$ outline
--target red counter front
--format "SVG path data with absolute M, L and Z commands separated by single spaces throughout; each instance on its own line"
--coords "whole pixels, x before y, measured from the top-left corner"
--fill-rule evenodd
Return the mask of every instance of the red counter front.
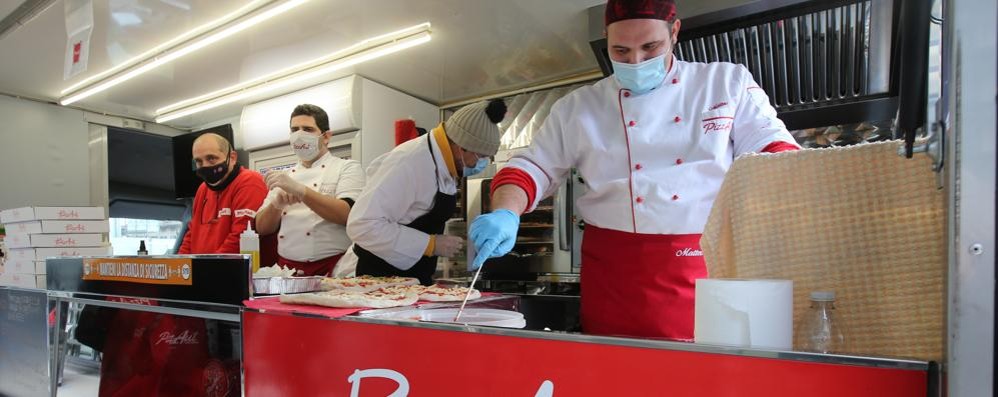
M 554 340 L 528 336 L 545 334 L 522 332 L 515 336 L 480 333 L 457 329 L 438 329 L 347 320 L 337 320 L 245 311 L 243 315 L 244 374 L 246 396 L 270 396 L 578 396 L 924 396 L 927 392 L 928 374 L 926 370 L 810 362 L 794 359 L 765 358 L 678 350 L 650 346 L 634 347 L 588 341 Z

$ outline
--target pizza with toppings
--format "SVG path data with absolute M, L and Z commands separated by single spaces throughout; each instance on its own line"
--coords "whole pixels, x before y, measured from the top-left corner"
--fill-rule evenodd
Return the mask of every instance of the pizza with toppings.
M 407 294 L 412 293 L 419 295 L 426 287 L 419 284 L 414 285 L 394 285 L 380 288 L 381 291 L 394 292 Z
M 366 276 L 362 276 L 343 278 L 325 278 L 320 283 L 320 289 L 324 291 L 368 292 L 387 287 L 395 286 L 418 285 L 419 283 L 418 279 L 412 278 L 391 276 L 385 277 Z
M 378 289 L 373 291 L 363 292 L 356 292 L 335 290 L 312 293 L 285 295 L 280 296 L 280 302 L 292 304 L 302 304 L 341 308 L 386 308 L 412 305 L 419 299 L 419 295 L 411 291 L 403 291 Z
M 423 301 L 444 302 L 462 301 L 468 293 L 469 288 L 465 287 L 454 287 L 448 288 L 437 285 L 432 285 L 434 286 L 424 287 L 419 293 L 419 299 Z M 471 294 L 467 296 L 470 301 L 481 297 L 481 292 L 475 289 L 471 289 Z
M 326 291 L 311 293 L 282 295 L 279 299 L 281 303 L 313 305 L 340 308 L 386 308 L 412 305 L 419 301 L 446 302 L 462 301 L 470 289 L 465 287 L 458 287 L 448 288 L 437 285 L 426 287 L 419 285 L 417 281 L 414 285 L 411 280 L 416 280 L 399 277 L 378 277 L 362 276 L 353 278 L 339 279 L 328 278 L 323 280 Z M 477 299 L 481 297 L 479 290 L 471 289 L 469 300 Z

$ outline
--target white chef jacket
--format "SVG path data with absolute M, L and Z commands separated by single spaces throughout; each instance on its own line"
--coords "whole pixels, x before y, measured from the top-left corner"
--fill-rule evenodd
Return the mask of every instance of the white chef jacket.
M 350 213 L 346 232 L 355 243 L 399 269 L 407 270 L 423 257 L 431 235 L 405 226 L 431 210 L 438 187 L 443 194 L 456 194 L 457 188 L 453 159 L 448 146 L 443 149 L 452 158 L 446 158 L 441 151 L 441 145 L 448 145 L 444 129 L 439 127 L 430 133 L 406 142 L 374 160 L 367 169 L 368 184 Z M 426 140 L 431 140 L 433 155 L 438 166 L 436 170 Z
M 603 228 L 645 234 L 701 234 L 713 202 L 728 169 L 736 156 L 749 152 L 758 152 L 774 141 L 795 142 L 762 90 L 743 66 L 730 63 L 691 63 L 674 60 L 662 84 L 644 95 L 636 95 L 622 88 L 613 76 L 574 91 L 554 104 L 547 119 L 529 147 L 507 163 L 530 174 L 538 191 L 528 209 L 532 211 L 543 198 L 552 195 L 574 166 L 584 179 L 587 190 L 576 203 L 584 222 Z
M 343 253 L 351 243 L 344 226 L 325 220 L 303 203 L 296 203 L 285 208 L 282 212 L 280 228 L 278 232 L 278 252 L 280 256 L 293 261 L 308 262 L 319 260 Z M 365 179 L 361 165 L 358 161 L 342 159 L 326 152 L 309 167 L 305 167 L 300 161 L 290 170 L 290 176 L 296 181 L 322 194 L 340 199 L 356 200 L 363 188 Z M 269 205 L 276 198 L 277 190 L 272 188 L 263 202 L 261 209 Z

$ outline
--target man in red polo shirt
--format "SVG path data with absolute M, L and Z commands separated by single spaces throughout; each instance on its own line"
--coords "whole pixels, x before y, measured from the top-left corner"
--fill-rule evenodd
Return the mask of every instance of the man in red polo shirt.
M 108 328 L 101 369 L 99 397 L 151 395 L 162 396 L 210 396 L 223 395 L 239 387 L 231 379 L 238 379 L 238 366 L 210 357 L 208 350 L 207 327 L 204 319 L 139 311 L 119 310 L 114 313 L 113 325 Z M 262 176 L 237 164 L 237 153 L 223 136 L 207 132 L 195 140 L 192 150 L 197 175 L 204 180 L 195 196 L 193 214 L 178 254 L 239 254 L 239 235 L 253 219 L 267 192 Z M 138 304 L 157 305 L 148 299 L 115 298 L 115 300 Z
M 261 175 L 238 164 L 237 154 L 226 139 L 218 134 L 207 133 L 198 137 L 193 144 L 192 153 L 197 175 L 204 180 L 198 189 L 194 199 L 193 213 L 189 225 L 178 254 L 219 254 L 239 252 L 239 236 L 254 218 L 268 192 L 266 185 Z

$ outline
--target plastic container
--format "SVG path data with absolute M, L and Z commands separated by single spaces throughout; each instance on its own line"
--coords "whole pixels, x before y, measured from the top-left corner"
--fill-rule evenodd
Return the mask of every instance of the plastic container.
M 501 327 L 508 328 L 524 328 L 526 324 L 523 314 L 515 311 L 481 308 L 466 308 L 462 314 L 457 324 Z M 400 320 L 406 320 L 448 323 L 455 323 L 454 319 L 459 309 L 455 308 L 443 308 L 439 309 L 420 309 L 408 310 L 392 313 L 381 318 Z
M 252 229 L 251 221 L 247 221 L 247 228 L 244 232 L 240 234 L 240 253 L 242 254 L 251 256 L 251 273 L 255 273 L 259 270 L 260 260 L 259 235 Z
M 816 291 L 811 293 L 811 302 L 809 310 L 804 317 L 798 332 L 805 337 L 802 349 L 806 351 L 820 353 L 834 353 L 841 352 L 844 345 L 844 337 L 835 321 L 835 293 L 831 291 Z

